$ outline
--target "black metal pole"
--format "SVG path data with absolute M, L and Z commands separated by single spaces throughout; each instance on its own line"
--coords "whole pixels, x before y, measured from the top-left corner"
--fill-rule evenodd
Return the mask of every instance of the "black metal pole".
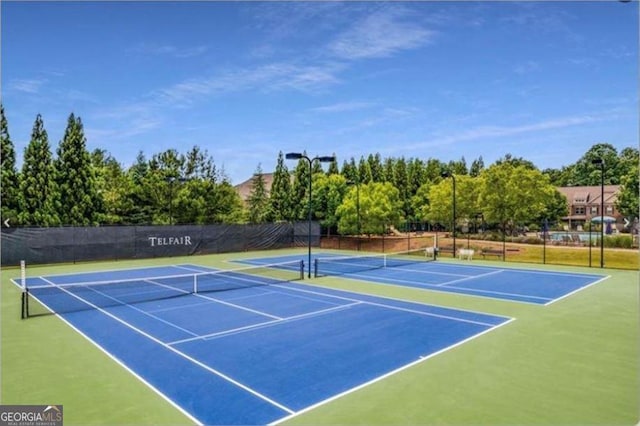
M 547 237 L 548 221 L 546 217 L 543 223 L 543 234 L 542 232 L 543 240 L 543 264 L 546 264 L 546 241 Z
M 357 251 L 361 250 L 360 249 L 360 242 L 361 228 L 360 207 L 360 178 L 358 175 L 358 179 L 356 183 L 356 191 L 357 199 L 356 203 L 357 219 Z
M 308 208 L 308 278 L 311 278 L 311 242 L 312 220 L 312 175 L 313 171 L 312 169 L 313 161 L 326 162 L 330 162 L 335 161 L 335 156 L 317 156 L 312 159 L 305 155 L 300 153 L 287 153 L 285 156 L 286 159 L 305 159 L 308 163 L 309 168 L 308 187 L 309 191 Z
M 309 188 L 308 209 L 308 278 L 311 279 L 311 241 L 312 219 L 312 211 L 311 213 L 312 205 L 312 161 L 308 156 L 303 156 L 308 162 L 309 167 L 308 190 Z
M 589 268 L 591 268 L 591 246 L 593 245 L 593 241 L 591 241 L 591 230 L 593 227 L 593 222 L 592 222 L 590 223 L 589 224 Z
M 600 267 L 603 268 L 604 266 L 604 176 L 605 166 L 603 158 L 599 158 L 592 160 L 592 164 L 600 166 L 601 178 L 601 191 L 600 214 L 601 219 L 600 224 L 601 227 L 600 232 Z
M 453 183 L 453 224 L 452 222 L 453 228 L 453 250 L 452 257 L 455 258 L 456 256 L 456 182 L 455 177 L 452 173 L 451 175 Z

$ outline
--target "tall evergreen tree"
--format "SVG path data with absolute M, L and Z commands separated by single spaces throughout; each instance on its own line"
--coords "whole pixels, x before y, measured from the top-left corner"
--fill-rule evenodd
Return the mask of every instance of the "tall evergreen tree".
M 408 218 L 412 216 L 411 199 L 412 195 L 410 191 L 408 171 L 407 168 L 407 162 L 403 156 L 395 161 L 393 185 L 398 189 L 403 218 Z
M 269 205 L 267 221 L 286 221 L 291 220 L 292 216 L 291 193 L 291 177 L 284 161 L 283 153 L 280 151 L 278 156 L 277 163 L 273 178 L 269 201 Z
M 383 181 L 385 182 L 389 182 L 393 184 L 395 184 L 395 161 L 392 157 L 388 157 L 384 160 L 383 169 Z
M 375 155 L 369 155 L 367 159 L 371 171 L 372 181 L 375 182 L 384 182 L 384 171 L 382 162 L 380 154 L 376 153 Z
M 347 181 L 354 182 L 358 181 L 358 169 L 355 163 L 355 160 L 352 156 L 349 162 L 345 161 L 343 163 L 341 174 Z
M 58 157 L 54 164 L 56 169 L 56 179 L 60 194 L 60 201 L 58 213 L 63 224 L 74 225 L 87 225 L 100 223 L 102 208 L 102 203 L 96 188 L 96 174 L 91 162 L 91 158 L 86 146 L 86 140 L 81 119 L 73 114 L 69 116 L 64 136 L 57 151 Z
M 425 166 L 423 161 L 417 158 L 413 158 L 409 160 L 407 165 L 407 169 L 409 185 L 409 191 L 411 198 L 415 195 L 420 187 L 427 181 L 426 174 Z
M 0 103 L 0 162 L 1 166 L 0 197 L 1 204 L 0 219 L 0 223 L 8 219 L 15 219 L 17 213 L 19 201 L 18 180 L 18 176 L 16 168 L 16 161 L 15 150 L 8 131 L 8 123 L 4 112 L 4 108 Z
M 22 195 L 20 199 L 20 211 L 18 215 L 19 222 L 24 225 L 49 226 L 59 225 L 60 221 L 57 212 L 59 201 L 59 194 L 55 179 L 56 175 L 47 134 L 41 115 L 37 115 L 34 125 L 30 142 L 25 150 L 19 188 Z
M 370 167 L 370 163 L 362 156 L 360 159 L 358 166 L 358 175 L 360 179 L 360 183 L 364 184 L 371 183 L 373 180 L 372 172 Z
M 292 206 L 292 213 L 294 220 L 305 220 L 308 216 L 308 198 L 309 170 L 308 163 L 305 159 L 300 159 L 294 171 L 294 177 L 291 194 Z
M 269 197 L 266 190 L 264 178 L 261 165 L 258 166 L 252 180 L 252 187 L 251 192 L 247 201 L 248 205 L 248 218 L 250 223 L 261 223 L 265 221 L 269 201 Z
M 335 153 L 333 154 L 334 160 L 329 165 L 327 172 L 327 175 L 339 174 L 340 172 L 338 166 L 337 159 L 337 155 L 336 157 Z
M 479 158 L 473 161 L 470 168 L 469 173 L 471 177 L 478 177 L 480 174 L 484 169 L 484 162 L 482 156 L 479 156 Z

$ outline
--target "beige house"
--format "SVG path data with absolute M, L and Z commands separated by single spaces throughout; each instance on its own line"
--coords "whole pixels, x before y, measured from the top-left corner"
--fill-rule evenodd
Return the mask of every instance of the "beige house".
M 577 186 L 575 187 L 560 187 L 556 188 L 567 198 L 569 209 L 569 215 L 561 219 L 567 222 L 569 229 L 579 230 L 594 217 L 602 215 L 601 208 L 601 186 Z M 623 216 L 616 210 L 615 205 L 620 188 L 620 185 L 604 185 L 604 216 L 609 216 L 616 219 L 615 224 L 612 224 L 616 229 L 621 230 L 623 226 Z

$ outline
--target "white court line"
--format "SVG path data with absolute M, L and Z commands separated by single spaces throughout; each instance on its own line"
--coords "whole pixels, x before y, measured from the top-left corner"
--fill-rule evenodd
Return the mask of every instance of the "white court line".
M 102 352 L 108 357 L 140 381 L 150 389 L 191 420 L 198 425 L 204 425 L 204 423 L 199 420 L 181 406 L 166 395 L 129 367 L 122 361 L 116 357 L 86 334 L 71 323 L 61 315 L 56 313 L 43 302 L 33 295 L 29 295 L 33 298 L 71 328 L 83 337 Z
M 63 287 L 55 286 L 64 292 L 90 306 L 142 335 L 147 338 L 182 357 L 215 375 L 237 386 L 253 395 L 291 414 L 295 412 L 293 410 L 275 401 L 255 390 L 213 368 L 165 343 L 153 336 L 94 304 L 70 292 Z
M 123 306 L 127 306 L 137 311 L 154 319 L 170 326 L 194 336 L 197 336 L 198 334 L 159 317 L 143 310 L 133 305 L 106 294 L 95 289 L 90 286 L 86 286 L 86 288 L 96 293 L 113 300 Z M 155 284 L 153 281 L 149 281 L 150 283 Z M 52 284 L 49 280 L 44 279 Z
M 256 314 L 267 317 L 275 319 L 284 319 L 281 317 L 277 316 L 260 311 L 256 310 L 246 307 L 228 302 L 223 301 L 212 297 L 197 293 L 194 293 L 193 296 L 199 297 L 208 300 L 235 308 Z
M 601 276 L 597 274 L 557 271 L 547 271 L 532 269 L 514 268 L 506 266 L 508 267 L 503 267 L 504 271 L 529 274 L 554 275 L 560 276 L 585 277 L 595 278 Z M 496 269 L 496 266 L 476 265 L 471 265 L 451 263 L 438 263 L 438 265 L 446 268 L 463 269 Z M 561 266 L 560 264 L 555 266 Z
M 468 342 L 485 334 L 512 322 L 516 319 L 512 318 L 505 322 L 497 325 L 495 325 L 488 329 L 440 350 L 421 357 L 417 360 L 377 377 L 369 381 L 347 390 L 289 415 L 270 423 L 268 426 L 274 426 L 291 419 L 349 394 L 357 391 L 389 377 L 402 371 L 410 368 L 431 358 Z
M 360 302 L 364 304 L 396 310 L 408 312 L 426 316 L 430 316 L 448 319 L 463 322 L 472 323 L 485 326 L 493 326 L 493 324 L 484 323 L 479 321 L 468 320 L 451 316 L 415 310 L 378 303 L 346 297 L 327 294 L 309 290 L 298 289 L 294 288 L 282 287 L 291 290 L 336 298 L 353 302 Z M 414 302 L 409 302 L 405 301 L 405 303 L 412 303 Z M 487 314 L 491 316 L 495 316 L 497 315 Z M 454 310 L 456 308 L 448 308 Z
M 401 267 L 392 267 L 387 268 L 395 271 L 395 270 L 411 272 L 420 274 L 431 275 L 457 276 L 458 277 L 473 277 L 468 275 L 459 273 L 451 273 L 431 271 L 427 270 L 407 268 Z M 385 267 L 381 269 L 386 269 Z
M 465 281 L 472 280 L 474 279 L 497 274 L 501 273 L 505 270 L 496 270 L 496 271 L 474 276 L 469 276 L 465 278 L 460 279 L 446 282 L 439 284 L 434 285 L 436 286 L 444 286 L 455 283 Z
M 612 276 L 608 275 L 604 277 L 603 277 L 599 280 L 593 282 L 585 286 L 578 288 L 577 289 L 558 298 L 552 300 L 545 304 L 545 306 L 551 305 L 551 304 L 575 294 L 576 293 L 594 285 L 604 281 L 610 278 Z
M 336 306 L 331 308 L 315 311 L 284 318 L 280 320 L 268 321 L 232 329 L 195 337 L 183 339 L 167 343 L 167 344 L 172 345 L 198 340 L 211 340 L 218 337 L 223 337 L 255 329 L 264 328 L 283 323 L 290 322 L 317 316 L 324 315 L 328 313 L 343 310 L 363 303 L 361 302 L 357 302 L 349 304 Z
M 393 284 L 393 282 L 404 283 L 408 283 L 416 285 L 418 289 L 445 292 L 449 294 L 464 295 L 468 296 L 489 298 L 494 300 L 514 302 L 532 304 L 540 306 L 542 304 L 523 300 L 508 299 L 497 297 L 493 297 L 486 295 L 477 294 L 466 292 L 459 292 L 451 291 L 450 289 L 439 286 L 437 284 L 423 283 L 415 281 L 406 280 L 384 277 L 384 279 L 391 282 L 380 282 L 380 277 L 372 275 L 360 274 L 351 274 L 343 276 L 346 279 L 355 279 L 351 277 L 359 277 L 368 283 L 379 285 L 394 285 L 398 286 L 398 284 Z M 531 298 L 545 300 L 552 300 L 549 298 L 540 297 L 523 294 L 516 294 L 510 293 L 476 289 L 461 287 L 454 287 L 454 288 L 476 292 L 506 295 L 527 298 Z

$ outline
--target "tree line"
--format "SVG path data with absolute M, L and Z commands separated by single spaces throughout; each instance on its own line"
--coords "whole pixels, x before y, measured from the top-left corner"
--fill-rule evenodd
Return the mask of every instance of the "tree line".
M 508 154 L 487 167 L 481 157 L 468 164 L 464 158 L 446 163 L 435 159 L 381 157 L 379 153 L 343 161 L 341 166 L 334 160 L 324 171 L 319 162 L 313 162 L 311 171 L 305 159 L 290 165 L 279 152 L 271 188 L 267 188 L 264 172 L 259 164 L 252 178 L 251 192 L 246 202 L 242 200 L 223 171 L 217 169 L 212 158 L 207 151 L 195 146 L 185 153 L 170 149 L 147 158 L 141 151 L 132 166 L 125 168 L 104 149 L 88 152 L 81 119 L 71 114 L 54 158 L 41 115 L 36 117 L 29 143 L 24 152 L 22 168 L 17 171 L 15 151 L 9 135 L 4 109 L 0 106 L 2 177 L 2 218 L 23 226 L 245 223 L 306 220 L 308 216 L 308 192 L 309 172 L 312 177 L 311 214 L 325 227 L 346 234 L 362 233 L 376 234 L 407 222 L 428 222 L 451 226 L 453 178 L 456 186 L 456 208 L 457 226 L 477 221 L 480 216 L 486 224 L 508 228 L 557 220 L 567 214 L 567 200 L 556 190 L 556 186 L 600 185 L 600 166 L 592 163 L 595 158 L 604 159 L 604 183 L 622 185 L 616 208 L 630 219 L 638 216 L 638 149 L 626 148 L 619 153 L 610 143 L 595 144 L 574 164 L 557 169 L 539 170 L 532 162 Z

